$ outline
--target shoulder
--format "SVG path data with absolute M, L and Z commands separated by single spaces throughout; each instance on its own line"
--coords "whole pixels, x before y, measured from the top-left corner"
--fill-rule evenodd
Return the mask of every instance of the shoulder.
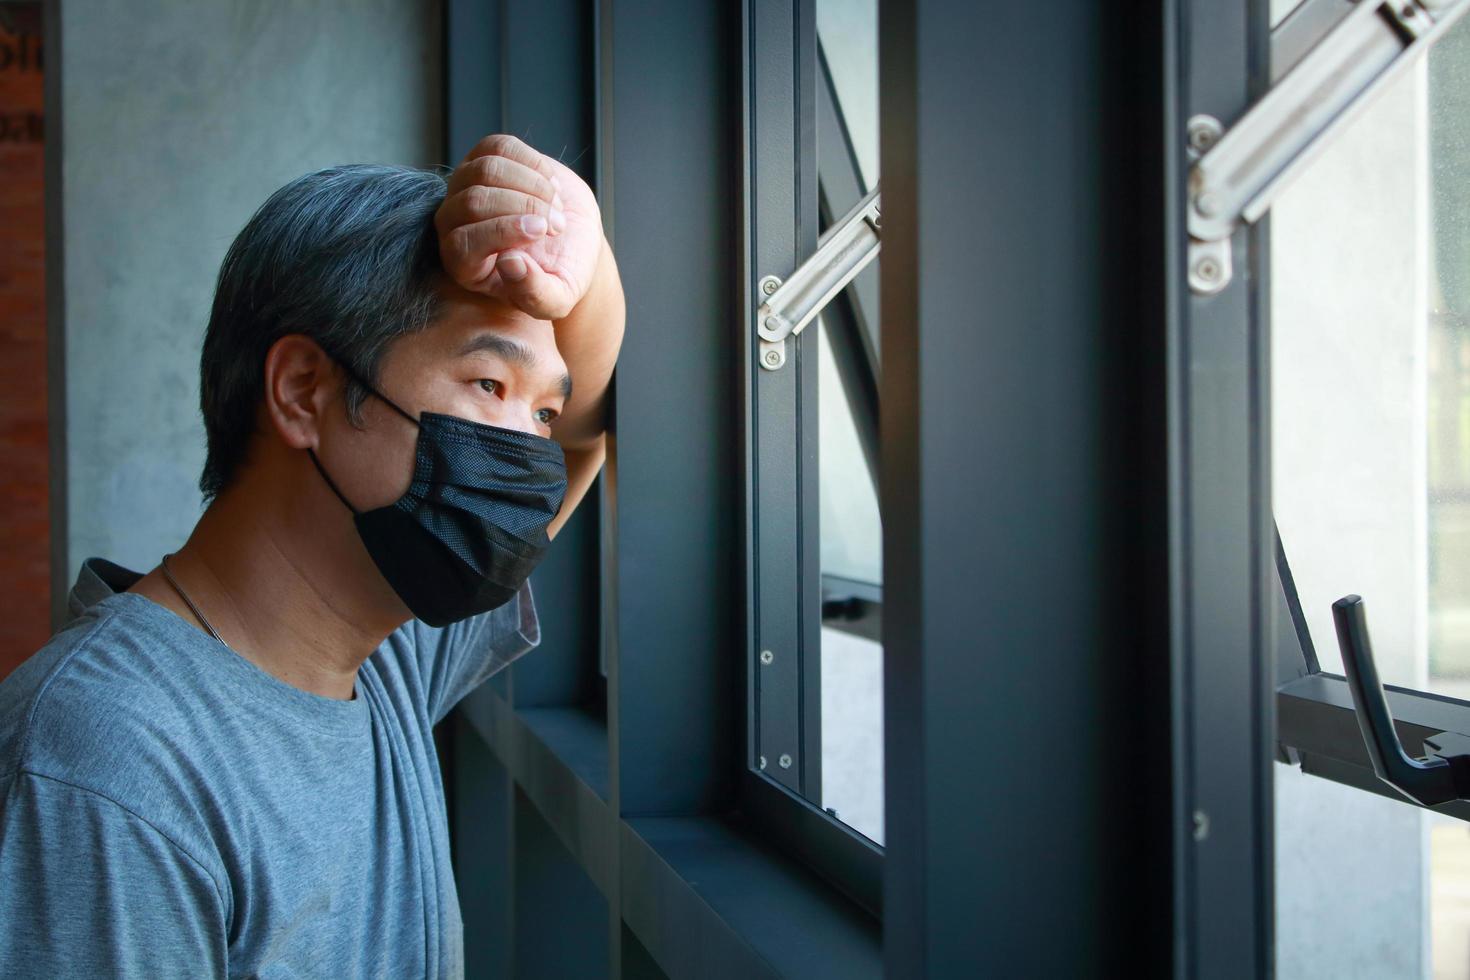
M 188 771 L 199 759 L 196 719 L 208 711 L 208 700 L 176 639 L 138 611 L 141 597 L 120 595 L 89 608 L 0 683 L 0 784 L 11 783 L 22 774 L 37 776 L 94 794 L 170 831 L 187 848 L 190 837 L 200 842 L 196 808 L 187 787 L 199 785 Z

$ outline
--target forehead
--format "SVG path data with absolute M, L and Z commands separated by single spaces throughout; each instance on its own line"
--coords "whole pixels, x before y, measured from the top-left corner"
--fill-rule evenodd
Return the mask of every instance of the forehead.
M 553 323 L 537 319 L 507 303 L 448 283 L 439 287 L 442 300 L 439 315 L 424 330 L 402 337 L 394 346 L 394 359 L 405 363 L 405 367 L 443 366 L 444 362 L 489 357 L 495 357 L 534 377 L 560 378 L 568 370 L 556 344 Z

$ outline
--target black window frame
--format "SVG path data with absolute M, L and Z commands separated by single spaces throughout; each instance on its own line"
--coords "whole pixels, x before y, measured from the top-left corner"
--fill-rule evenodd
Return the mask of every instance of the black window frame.
M 1186 575 L 1176 584 L 1200 612 L 1185 619 L 1193 647 L 1183 677 L 1193 690 L 1190 749 L 1183 758 L 1194 770 L 1193 810 L 1179 814 L 1194 830 L 1179 867 L 1195 907 L 1181 910 L 1198 939 L 1180 945 L 1179 969 L 1198 975 L 1270 975 L 1274 968 L 1274 851 L 1272 766 L 1282 763 L 1323 779 L 1419 807 L 1374 774 L 1346 676 L 1321 670 L 1297 593 L 1285 544 L 1276 526 L 1271 507 L 1270 302 L 1270 213 L 1254 225 L 1237 229 L 1230 242 L 1236 274 L 1226 289 L 1211 297 L 1181 293 L 1178 339 L 1186 355 L 1173 383 L 1184 408 L 1176 444 L 1183 451 L 1177 475 L 1193 487 L 1178 504 L 1175 521 L 1186 534 L 1178 559 Z M 1214 115 L 1227 129 L 1353 8 L 1342 0 L 1304 0 L 1273 29 L 1265 2 L 1239 9 L 1190 0 L 1182 8 L 1183 116 Z M 1398 737 L 1410 754 L 1428 755 L 1424 742 L 1439 733 L 1470 733 L 1470 702 L 1396 685 L 1383 685 Z M 1470 820 L 1470 803 L 1459 801 L 1423 808 Z M 1234 840 L 1219 854 L 1211 854 L 1223 820 Z M 1253 743 L 1242 747 L 1232 733 L 1251 731 Z
M 1177 389 L 1183 193 L 1182 0 L 1106 11 L 1084 0 L 1045 10 L 916 0 L 880 4 L 881 137 L 885 191 L 880 429 L 903 450 L 879 460 L 885 575 L 882 616 L 887 847 L 882 850 L 751 766 L 754 755 L 747 486 L 754 276 L 789 270 L 817 242 L 821 183 L 793 147 L 812 144 L 820 76 L 811 0 L 603 0 L 555 14 L 590 18 L 596 44 L 596 185 L 629 297 L 628 331 L 615 380 L 597 554 L 569 562 L 599 585 L 607 717 L 583 700 L 597 651 L 554 657 L 556 618 L 543 617 L 547 645 L 471 695 L 454 714 L 454 836 L 467 938 L 515 969 L 592 976 L 582 944 L 557 942 L 558 917 L 514 914 L 525 900 L 520 823 L 538 859 L 583 885 L 567 894 L 579 922 L 607 907 L 607 965 L 625 975 L 681 977 L 1080 974 L 1113 968 L 1155 976 L 1197 945 L 1200 877 L 1187 862 L 1186 784 L 1173 765 L 1193 696 L 1178 683 L 1194 650 L 1171 626 L 1184 589 L 1173 560 Z M 497 78 L 454 85 L 454 64 L 503 55 L 536 0 L 493 0 L 492 38 L 464 30 L 481 3 L 449 2 L 450 117 Z M 771 254 L 754 251 L 752 148 L 797 200 L 777 214 Z M 955 423 L 956 386 L 972 381 L 978 365 L 1000 393 L 965 387 L 966 406 L 1012 409 L 1040 438 Z M 1003 260 L 974 273 L 955 261 L 981 213 L 983 244 Z M 1225 976 L 1243 975 L 1242 958 L 1227 944 L 1199 956 Z M 1253 857 L 1236 839 L 1214 837 L 1222 868 Z M 772 145 L 752 140 L 751 105 L 776 134 Z M 1221 729 L 1215 753 L 1249 742 L 1252 733 Z M 1255 927 L 1229 911 L 1226 930 Z M 822 594 L 813 567 L 807 598 Z
M 762 277 L 787 275 L 816 250 L 819 223 L 817 121 L 819 86 L 831 84 L 819 67 L 814 0 L 750 0 L 743 16 L 744 224 L 741 283 L 743 289 L 741 361 L 745 387 L 747 594 L 747 685 L 745 763 L 739 775 L 737 805 L 782 847 L 797 854 L 871 914 L 882 916 L 882 848 L 825 811 L 818 802 L 821 789 L 820 638 L 823 586 L 819 561 L 817 455 L 817 360 L 814 347 L 803 348 L 803 337 L 817 335 L 817 324 L 788 342 L 786 365 L 774 372 L 758 366 L 755 321 Z M 783 754 L 793 760 L 789 769 L 779 765 Z

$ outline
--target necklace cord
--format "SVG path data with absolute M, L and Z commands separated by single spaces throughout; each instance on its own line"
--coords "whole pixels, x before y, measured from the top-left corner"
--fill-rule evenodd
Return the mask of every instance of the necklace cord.
M 161 567 L 167 581 L 213 638 L 228 648 L 226 643 L 200 610 L 175 579 L 168 565 L 168 559 L 172 555 L 164 555 L 161 561 Z

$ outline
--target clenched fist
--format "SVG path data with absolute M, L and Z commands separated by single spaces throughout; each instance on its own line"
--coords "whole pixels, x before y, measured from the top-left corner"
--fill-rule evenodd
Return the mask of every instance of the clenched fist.
M 569 168 L 509 135 L 491 135 L 481 140 L 450 175 L 446 198 L 434 217 L 442 263 L 448 275 L 463 288 L 504 299 L 536 318 L 554 320 L 565 318 L 588 291 L 605 244 L 598 205 L 589 187 Z

